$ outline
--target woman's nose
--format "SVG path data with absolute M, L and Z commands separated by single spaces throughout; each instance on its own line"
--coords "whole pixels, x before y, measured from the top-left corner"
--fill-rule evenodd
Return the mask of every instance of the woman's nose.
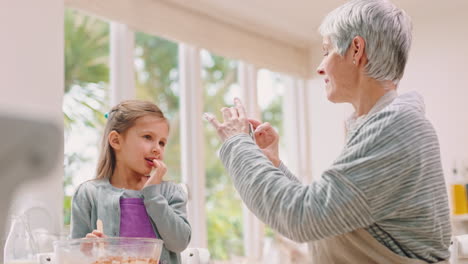
M 320 64 L 316 70 L 316 72 L 320 75 L 325 75 L 325 71 L 323 67 L 322 68 L 322 64 Z

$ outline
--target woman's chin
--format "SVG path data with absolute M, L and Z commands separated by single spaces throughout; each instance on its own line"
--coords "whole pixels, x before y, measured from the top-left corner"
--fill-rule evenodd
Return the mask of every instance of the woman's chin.
M 333 103 L 341 103 L 345 102 L 342 97 L 341 99 L 340 96 L 339 96 L 331 90 L 327 90 L 327 94 L 326 92 L 327 98 L 328 100 Z
M 336 99 L 334 95 L 331 91 L 327 90 L 327 91 L 326 95 L 328 100 L 333 103 L 336 103 Z

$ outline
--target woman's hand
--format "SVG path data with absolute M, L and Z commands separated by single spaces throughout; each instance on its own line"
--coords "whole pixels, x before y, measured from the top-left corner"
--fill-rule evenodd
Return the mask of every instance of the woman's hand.
M 213 115 L 205 113 L 205 117 L 213 126 L 217 131 L 218 134 L 223 142 L 232 136 L 243 133 L 249 133 L 249 123 L 253 125 L 255 139 L 257 144 L 270 161 L 272 162 L 275 167 L 278 167 L 280 163 L 278 147 L 279 139 L 279 135 L 268 122 L 264 123 L 253 119 L 247 119 L 246 116 L 245 109 L 239 99 L 235 97 L 235 107 L 227 108 L 222 109 L 224 121 L 223 123 L 219 123 Z
M 253 125 L 255 138 L 256 142 L 259 147 L 263 152 L 268 159 L 272 162 L 275 167 L 279 167 L 280 163 L 279 154 L 279 135 L 268 122 L 262 123 L 259 120 L 249 119 L 249 122 Z
M 219 123 L 217 119 L 211 114 L 205 113 L 204 117 L 211 123 L 216 130 L 222 142 L 233 136 L 244 133 L 249 134 L 249 123 L 246 117 L 245 109 L 241 102 L 239 98 L 234 98 L 235 107 L 225 108 L 220 109 L 223 115 L 224 123 Z
M 150 185 L 159 184 L 161 183 L 163 178 L 167 171 L 167 167 L 164 163 L 163 161 L 154 159 L 153 161 L 154 167 L 151 171 L 150 174 L 150 176 L 146 183 L 144 184 L 143 188 L 144 188 Z

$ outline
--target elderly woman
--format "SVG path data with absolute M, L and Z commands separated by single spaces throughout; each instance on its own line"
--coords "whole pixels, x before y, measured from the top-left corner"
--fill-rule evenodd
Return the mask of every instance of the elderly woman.
M 415 93 L 397 95 L 396 88 L 403 74 L 411 43 L 411 22 L 407 15 L 388 1 L 376 0 L 354 0 L 346 3 L 329 14 L 324 20 L 320 28 L 323 39 L 323 60 L 317 70 L 318 74 L 324 77 L 328 100 L 337 103 L 351 103 L 355 112 L 348 122 L 346 145 L 338 158 L 315 182 L 307 186 L 301 184 L 279 159 L 278 148 L 278 135 L 269 124 L 249 119 L 240 101 L 235 98 L 235 107 L 222 109 L 224 122 L 220 123 L 211 114 L 207 116 L 224 142 L 220 152 L 220 156 L 244 202 L 260 219 L 285 236 L 299 242 L 310 242 L 312 263 L 447 263 L 451 233 L 448 202 L 436 133 L 424 114 L 424 106 L 421 96 Z M 256 143 L 248 136 L 249 122 L 254 126 Z

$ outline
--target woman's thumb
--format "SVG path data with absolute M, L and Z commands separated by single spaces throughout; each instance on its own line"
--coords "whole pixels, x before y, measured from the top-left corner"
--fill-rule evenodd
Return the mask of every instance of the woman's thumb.
M 270 124 L 271 123 L 266 122 L 258 126 L 255 130 L 256 134 L 257 132 L 259 133 L 264 132 L 270 129 L 271 128 L 272 128 Z

